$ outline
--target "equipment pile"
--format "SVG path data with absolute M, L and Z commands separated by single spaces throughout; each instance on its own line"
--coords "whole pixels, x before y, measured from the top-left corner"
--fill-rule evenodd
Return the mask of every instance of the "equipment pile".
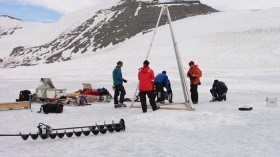
M 32 95 L 32 99 L 31 97 L 32 102 L 41 103 L 50 103 L 57 102 L 57 101 L 63 104 L 67 104 L 72 103 L 81 106 L 84 104 L 95 102 L 110 102 L 112 97 L 108 90 L 103 87 L 104 88 L 101 88 L 93 89 L 90 83 L 82 83 L 83 87 L 84 88 L 72 93 L 66 93 L 66 89 L 56 89 L 52 82 L 50 78 L 41 78 L 41 83 L 36 89 L 36 93 Z M 81 101 L 81 99 L 85 99 L 84 98 L 86 99 Z M 27 97 L 28 100 L 28 94 L 26 97 Z

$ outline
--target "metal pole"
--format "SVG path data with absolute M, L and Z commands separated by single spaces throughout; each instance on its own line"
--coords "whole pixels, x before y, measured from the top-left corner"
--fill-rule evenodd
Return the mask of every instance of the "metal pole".
M 154 39 L 158 26 L 163 12 L 164 10 L 164 6 L 162 6 L 159 16 L 157 22 L 156 27 L 155 27 L 153 36 L 151 41 L 150 44 L 146 58 L 146 61 L 149 57 L 151 49 Z M 134 104 L 134 100 L 136 99 L 136 97 L 139 87 L 139 83 L 138 81 L 137 85 L 133 98 L 131 106 L 135 105 Z
M 181 82 L 183 90 L 185 100 L 185 104 L 187 108 L 192 108 L 192 105 L 189 100 L 190 100 L 189 97 L 188 89 L 186 84 L 185 75 L 184 73 L 182 64 L 181 59 L 177 45 L 177 43 L 174 35 L 172 26 L 171 19 L 169 11 L 168 6 L 165 6 L 167 11 L 167 15 L 168 21 L 169 24 L 172 37 L 173 43 L 174 48 L 177 61 L 179 72 L 181 80 Z
M 0 136 L 22 136 L 19 134 L 0 134 Z M 28 133 L 28 135 L 29 135 L 29 134 Z
M 162 6 L 159 16 L 157 22 L 154 32 L 152 39 L 150 43 L 150 44 L 146 58 L 147 59 L 148 59 L 151 49 L 154 39 L 155 35 L 157 31 L 158 26 L 163 12 L 164 10 L 164 6 Z
M 32 100 L 32 94 L 29 94 L 29 108 L 32 112 L 31 106 Z

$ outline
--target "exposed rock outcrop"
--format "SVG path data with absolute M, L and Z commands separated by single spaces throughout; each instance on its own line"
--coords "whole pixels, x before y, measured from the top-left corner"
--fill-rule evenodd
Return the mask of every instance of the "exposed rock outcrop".
M 44 63 L 49 63 L 65 61 L 75 58 L 76 55 L 80 55 L 86 53 L 93 53 L 110 45 L 115 45 L 128 39 L 136 35 L 137 34 L 155 27 L 159 14 L 161 6 L 154 3 L 131 0 L 124 0 L 123 2 L 110 8 L 97 11 L 94 16 L 85 21 L 84 23 L 72 30 L 68 30 L 62 33 L 54 40 L 46 44 L 34 47 L 25 47 L 19 46 L 13 49 L 6 61 L 3 67 L 9 67 L 33 65 Z M 173 21 L 196 15 L 207 14 L 218 11 L 206 5 L 202 4 L 198 1 L 188 1 L 181 3 L 169 3 L 169 10 Z M 160 25 L 166 24 L 166 19 L 163 18 L 160 22 Z

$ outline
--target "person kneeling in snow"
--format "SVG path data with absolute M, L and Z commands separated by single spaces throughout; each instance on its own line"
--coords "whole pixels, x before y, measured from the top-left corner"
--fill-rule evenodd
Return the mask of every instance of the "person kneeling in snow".
M 226 94 L 228 90 L 228 89 L 224 82 L 220 81 L 219 82 L 216 78 L 216 80 L 214 80 L 214 82 L 212 86 L 212 90 L 211 88 L 210 93 L 212 94 L 212 98 L 211 102 L 216 101 L 220 101 L 225 100 L 226 102 Z
M 157 100 L 156 102 L 164 103 L 165 99 L 165 95 L 164 86 L 168 91 L 169 89 L 169 80 L 167 74 L 166 76 L 166 71 L 162 71 L 162 73 L 158 74 L 155 78 L 154 83 L 156 90 L 157 95 L 155 96 L 157 96 Z

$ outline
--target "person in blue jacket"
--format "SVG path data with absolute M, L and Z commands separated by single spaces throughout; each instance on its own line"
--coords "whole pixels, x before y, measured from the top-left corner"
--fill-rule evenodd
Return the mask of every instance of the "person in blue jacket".
M 222 101 L 222 100 L 226 101 L 226 96 L 228 89 L 225 83 L 216 79 L 215 81 L 214 79 L 214 82 L 212 86 L 212 90 L 211 88 L 210 92 L 212 95 L 212 101 L 211 99 L 212 103 L 214 101 Z
M 169 89 L 169 85 L 168 76 L 166 75 L 166 71 L 161 71 L 163 72 L 159 74 L 155 77 L 154 84 L 156 89 L 157 97 L 157 102 L 165 103 L 163 102 L 165 101 L 164 86 L 168 91 Z
M 126 94 L 125 87 L 124 89 L 123 82 L 125 83 L 128 81 L 124 79 L 123 80 L 122 74 L 121 67 L 122 69 L 123 63 L 122 61 L 118 61 L 116 66 L 112 73 L 113 77 L 114 93 L 115 91 L 114 96 L 114 104 L 115 108 L 121 107 L 125 107 L 127 106 L 123 103 L 124 101 L 124 97 Z M 118 97 L 120 94 L 120 98 L 118 101 Z

